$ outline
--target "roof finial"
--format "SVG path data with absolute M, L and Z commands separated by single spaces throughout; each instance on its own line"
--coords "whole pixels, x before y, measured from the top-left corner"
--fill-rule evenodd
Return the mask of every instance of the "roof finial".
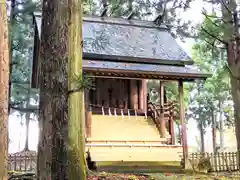
M 103 10 L 100 15 L 102 17 L 107 15 L 108 7 L 107 5 Z
M 165 15 L 166 15 L 166 5 L 165 3 L 162 13 L 158 14 L 156 18 L 155 18 L 153 22 L 157 25 L 159 25 L 159 26 L 163 23 Z
M 135 14 L 132 10 L 128 16 L 127 15 L 127 20 L 133 19 L 132 18 Z

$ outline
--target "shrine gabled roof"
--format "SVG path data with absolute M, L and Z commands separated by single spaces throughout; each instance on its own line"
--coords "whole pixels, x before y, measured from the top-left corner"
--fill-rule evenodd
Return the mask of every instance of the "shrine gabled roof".
M 161 64 L 176 65 L 193 64 L 192 60 L 171 35 L 166 26 L 162 25 L 158 26 L 153 22 L 149 21 L 135 20 L 128 20 L 121 18 L 99 17 L 83 17 L 83 38 L 84 42 L 83 49 L 83 55 L 84 59 L 99 60 L 108 60 L 120 62 L 154 63 Z M 35 20 L 37 27 L 39 36 L 41 34 L 41 14 L 35 14 Z

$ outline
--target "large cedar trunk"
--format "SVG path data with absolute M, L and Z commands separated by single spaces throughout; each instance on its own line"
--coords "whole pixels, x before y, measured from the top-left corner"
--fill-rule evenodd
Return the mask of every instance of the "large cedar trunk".
M 70 14 L 68 28 L 69 26 L 68 43 L 68 92 L 69 90 L 68 97 L 68 178 L 71 180 L 77 179 L 82 180 L 86 180 L 86 167 L 85 149 L 84 145 L 85 141 L 84 119 L 84 100 L 83 91 L 82 87 L 79 87 L 79 81 L 83 81 L 82 62 L 83 43 L 82 36 L 82 0 L 68 0 Z
M 67 48 L 68 38 L 67 40 L 68 32 L 68 11 L 67 0 L 43 0 L 43 14 L 42 27 L 40 51 L 40 95 L 40 113 L 39 115 L 40 135 L 38 151 L 38 165 L 37 172 L 39 180 L 44 180 L 48 179 L 57 180 L 63 180 L 67 179 L 67 128 L 68 126 L 67 121 L 68 117 L 67 106 L 68 102 L 67 97 L 67 90 L 68 86 L 67 75 L 68 65 L 67 67 L 68 59 Z
M 240 80 L 235 78 L 236 77 L 231 76 L 232 95 L 234 104 L 234 108 L 235 122 L 235 127 L 237 143 L 237 150 L 240 151 L 240 110 L 239 112 L 240 108 Z M 240 68 L 239 71 L 240 73 Z M 239 161 L 240 163 L 240 158 Z
M 38 179 L 43 180 L 50 179 L 54 180 L 77 179 L 86 180 L 86 164 L 84 148 L 84 136 L 83 111 L 84 103 L 82 92 L 75 91 L 79 82 L 76 82 L 76 77 L 82 79 L 82 62 L 81 35 L 82 31 L 81 14 L 81 0 L 43 0 L 43 15 L 41 41 L 40 52 L 41 56 L 40 93 L 40 137 L 38 155 Z
M 223 24 L 225 25 L 223 29 L 224 34 L 223 35 L 227 53 L 227 59 L 229 71 L 230 76 L 231 84 L 232 97 L 234 105 L 235 123 L 235 127 L 237 143 L 237 150 L 240 151 L 240 110 L 239 112 L 240 106 L 240 53 L 240 41 L 239 36 L 240 38 L 239 29 L 239 19 L 236 1 L 229 1 L 226 0 L 222 1 L 221 6 L 222 18 L 225 23 Z M 240 156 L 238 156 L 238 165 L 240 165 Z M 229 8 L 231 12 L 229 12 Z
M 7 169 L 8 147 L 8 99 L 9 77 L 9 58 L 8 37 L 8 29 L 7 20 L 6 1 L 4 0 L 0 2 L 0 179 L 3 180 L 7 180 L 8 178 Z

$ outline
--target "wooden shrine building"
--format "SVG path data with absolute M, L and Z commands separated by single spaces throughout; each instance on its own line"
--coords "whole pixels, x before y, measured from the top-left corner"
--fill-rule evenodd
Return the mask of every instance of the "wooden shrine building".
M 89 151 L 94 161 L 175 161 L 179 160 L 179 156 L 183 151 L 183 156 L 186 160 L 188 152 L 186 133 L 184 105 L 183 100 L 183 81 L 193 81 L 197 79 L 205 79 L 209 76 L 196 70 L 191 59 L 182 49 L 171 35 L 168 29 L 165 25 L 158 25 L 153 22 L 147 21 L 105 17 L 84 17 L 83 22 L 83 34 L 84 46 L 83 53 L 83 71 L 94 76 L 95 88 L 85 93 L 86 115 L 85 123 L 86 135 L 86 151 Z M 33 87 L 38 87 L 38 79 L 39 63 L 38 59 L 40 38 L 41 34 L 41 15 L 35 14 L 34 18 L 35 30 L 35 54 L 33 66 Z M 147 93 L 147 79 L 153 79 L 161 81 L 159 89 L 161 100 L 160 104 L 155 104 L 148 102 Z M 164 96 L 164 81 L 179 81 L 179 102 L 169 102 Z M 173 122 L 176 118 L 180 119 L 181 125 L 182 147 L 175 144 L 174 124 Z M 175 113 L 176 103 L 179 103 L 180 107 L 179 115 Z

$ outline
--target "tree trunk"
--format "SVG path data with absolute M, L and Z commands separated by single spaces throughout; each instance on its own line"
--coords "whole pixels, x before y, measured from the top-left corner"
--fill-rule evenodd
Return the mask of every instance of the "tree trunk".
M 205 152 L 205 144 L 204 131 L 202 122 L 200 122 L 199 127 L 200 136 L 201 140 L 201 151 L 202 153 Z
M 223 123 L 224 125 L 223 120 L 223 112 L 222 103 L 220 99 L 219 102 L 219 115 L 220 129 L 220 149 L 223 149 L 224 147 L 224 128 L 223 125 L 224 127 Z
M 86 172 L 87 168 L 86 163 L 84 143 L 85 143 L 84 116 L 84 99 L 83 95 L 84 91 L 80 90 L 73 92 L 71 91 L 77 89 L 79 85 L 79 81 L 83 81 L 82 62 L 82 51 L 83 46 L 82 31 L 82 4 L 81 0 L 70 0 L 69 3 L 70 14 L 68 43 L 68 57 L 69 55 L 68 64 L 68 91 L 70 91 L 68 102 L 68 148 L 68 171 L 69 179 L 72 180 L 77 179 L 82 180 L 86 180 Z M 74 81 L 77 76 L 78 79 Z
M 11 98 L 11 94 L 12 80 L 12 68 L 13 64 L 12 59 L 12 54 L 13 50 L 12 52 L 13 47 L 12 49 L 13 40 L 12 33 L 13 35 L 12 30 L 12 28 L 10 28 L 9 37 L 9 88 L 8 86 L 9 90 L 8 92 L 9 94 L 9 99 Z M 16 0 L 11 0 L 11 10 L 9 18 L 9 22 L 10 22 L 9 26 L 12 27 L 14 24 L 15 19 L 14 15 L 16 7 Z M 11 107 L 9 104 L 8 109 L 8 114 L 10 114 L 10 111 Z M 10 99 L 9 102 L 10 103 L 11 103 Z
M 8 162 L 7 164 L 8 152 L 8 103 L 9 97 L 8 99 L 9 78 L 9 57 L 8 36 L 8 29 L 7 18 L 6 1 L 2 0 L 0 4 L 0 179 L 3 180 L 7 180 L 8 178 L 7 168 Z
M 68 46 L 68 38 L 69 9 L 67 4 L 68 0 L 43 0 L 43 10 L 42 29 L 40 50 L 41 62 L 40 60 L 41 67 L 40 78 L 40 110 L 39 117 L 40 135 L 39 139 L 37 172 L 39 180 L 44 180 L 48 179 L 57 180 L 63 180 L 68 179 L 67 172 L 67 143 L 68 113 L 67 111 L 68 107 L 67 92 L 68 84 L 67 80 L 68 74 L 68 56 L 67 52 Z
M 212 137 L 213 149 L 213 153 L 216 153 L 216 116 L 214 112 L 214 110 L 212 110 Z
M 29 149 L 29 126 L 31 113 L 29 112 L 27 112 L 25 116 L 25 121 L 26 125 L 25 123 L 26 129 L 26 135 L 25 144 L 24 151 L 28 151 Z M 27 89 L 28 87 L 27 92 L 27 98 L 26 109 L 29 108 L 30 104 L 31 96 L 31 85 L 29 82 Z M 31 60 L 29 58 L 28 62 L 30 68 L 31 66 Z
M 237 150 L 240 151 L 240 110 L 239 112 L 240 106 L 240 80 L 236 79 L 235 77 L 231 76 L 231 84 L 232 94 L 234 105 L 234 112 L 235 124 L 235 128 L 237 143 Z M 239 158 L 239 162 L 240 164 L 240 160 Z
M 38 180 L 52 179 L 54 180 L 77 179 L 86 180 L 86 164 L 84 148 L 83 106 L 83 97 L 82 92 L 76 92 L 68 93 L 75 88 L 78 83 L 73 80 L 77 77 L 82 78 L 82 55 L 81 42 L 82 26 L 81 19 L 82 15 L 81 8 L 81 0 L 43 0 L 43 12 L 42 29 L 40 54 L 41 58 L 40 91 L 40 137 L 38 153 Z
M 239 112 L 240 106 L 240 58 L 239 53 L 240 55 L 239 23 L 239 18 L 236 16 L 238 13 L 236 1 L 228 1 L 224 0 L 221 4 L 222 19 L 223 19 L 225 26 L 223 29 L 224 33 L 223 36 L 226 43 L 227 58 L 228 66 L 230 74 L 231 85 L 232 97 L 234 105 L 235 129 L 236 133 L 237 145 L 237 150 L 239 153 L 240 149 L 240 110 Z M 228 6 L 233 12 L 230 13 L 228 8 L 226 8 L 226 3 Z M 240 156 L 238 156 L 238 165 L 240 165 Z
M 24 151 L 28 151 L 29 149 L 29 130 L 30 116 L 31 114 L 30 113 L 26 113 L 25 118 L 26 125 L 25 123 L 26 129 L 26 137 L 25 142 Z

